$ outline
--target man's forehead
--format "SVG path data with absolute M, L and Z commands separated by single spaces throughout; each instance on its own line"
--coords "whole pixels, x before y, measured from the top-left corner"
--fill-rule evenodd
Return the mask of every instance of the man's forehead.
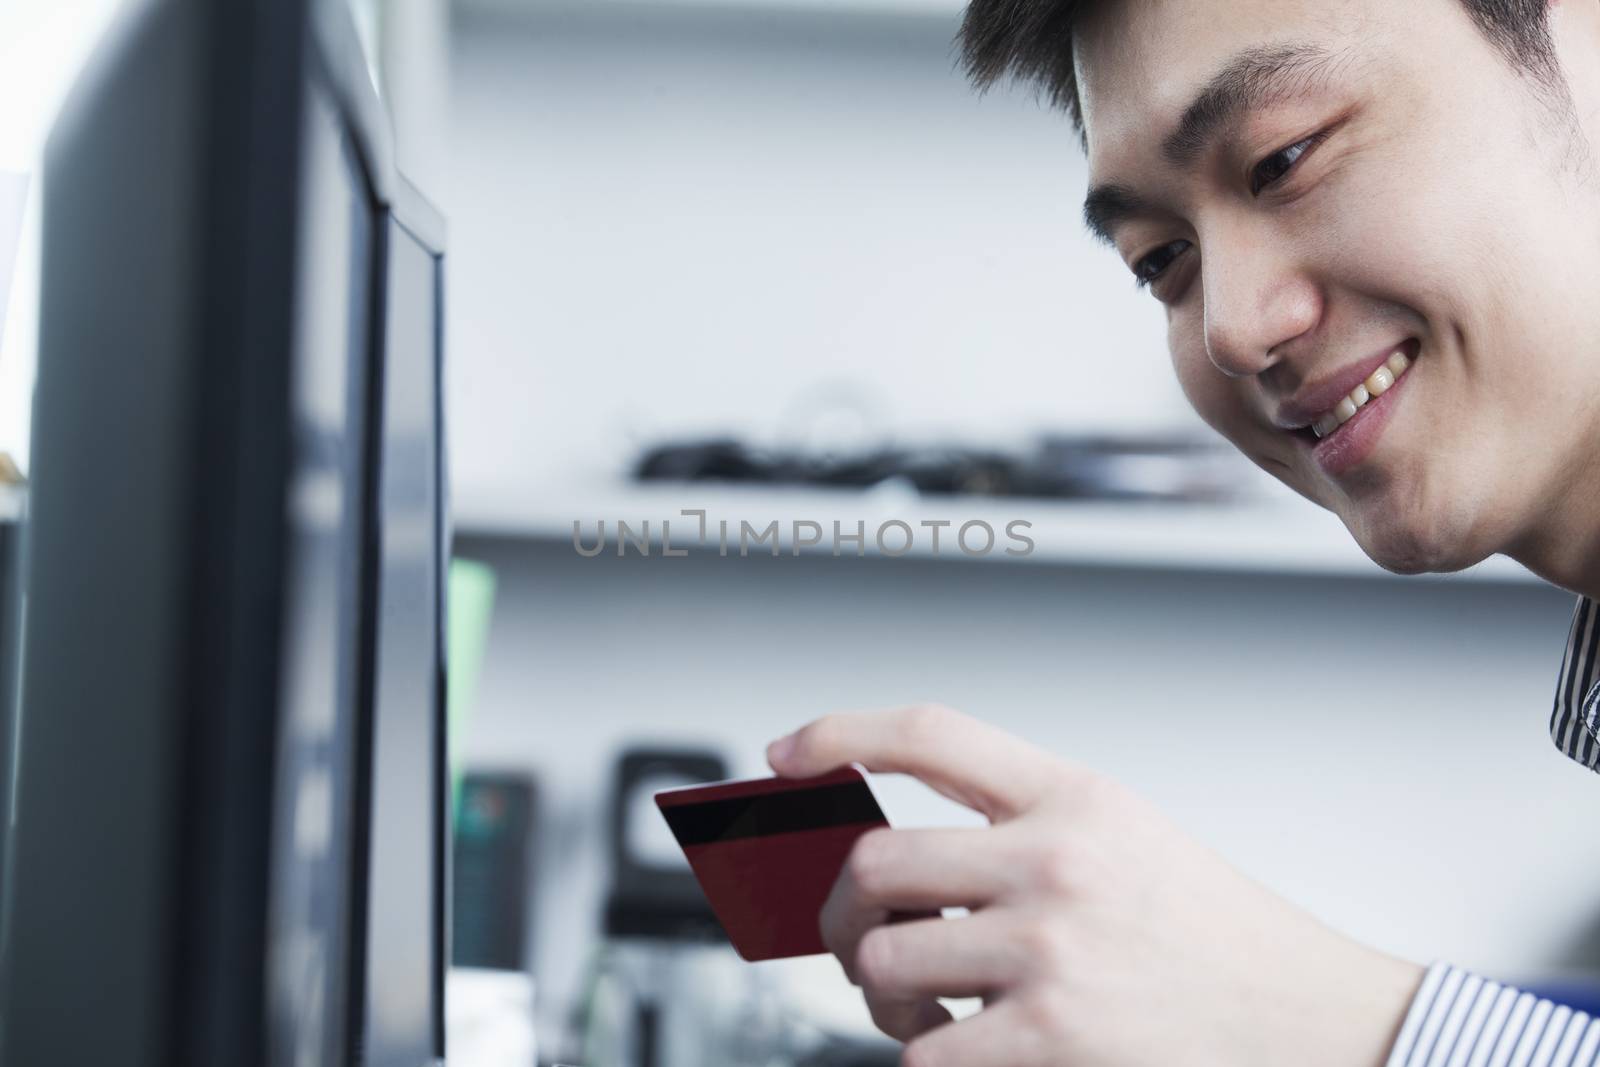
M 1329 18 L 1329 9 L 1347 4 L 1286 0 L 1118 0 L 1092 5 L 1074 31 L 1074 57 L 1084 126 L 1092 166 L 1114 168 L 1131 153 L 1146 156 L 1155 151 L 1194 101 L 1197 93 L 1231 62 L 1251 53 L 1266 54 L 1287 49 L 1314 50 L 1320 40 L 1331 51 L 1345 35 L 1335 29 L 1340 23 Z

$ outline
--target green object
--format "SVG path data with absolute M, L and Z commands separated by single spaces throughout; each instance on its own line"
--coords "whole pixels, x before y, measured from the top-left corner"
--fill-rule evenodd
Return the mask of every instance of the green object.
M 459 795 L 462 772 L 461 743 L 470 720 L 489 632 L 496 582 L 494 571 L 487 564 L 455 557 L 451 562 L 449 571 L 447 641 L 447 739 L 451 785 L 452 811 L 459 810 Z

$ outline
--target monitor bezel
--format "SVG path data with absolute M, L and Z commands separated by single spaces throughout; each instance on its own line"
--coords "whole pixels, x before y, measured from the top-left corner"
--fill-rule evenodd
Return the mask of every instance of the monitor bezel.
M 384 379 L 387 372 L 386 300 L 392 244 L 389 223 L 396 225 L 432 258 L 434 283 L 433 354 L 435 450 L 435 591 L 434 740 L 432 853 L 435 859 L 431 930 L 434 967 L 432 1001 L 435 1055 L 415 1067 L 441 1067 L 445 1062 L 445 974 L 449 966 L 450 804 L 446 715 L 448 580 L 451 540 L 443 359 L 444 325 L 443 257 L 447 227 L 439 210 L 396 167 L 391 122 L 371 82 L 367 58 L 346 4 L 331 0 L 312 0 L 308 76 L 320 79 L 336 105 L 374 206 L 374 247 L 369 325 L 367 439 L 369 475 L 381 467 Z M 380 567 L 380 479 L 371 477 L 364 493 L 366 502 L 363 589 L 362 677 L 358 702 L 360 758 L 370 757 L 375 703 L 377 577 Z M 366 992 L 363 948 L 368 917 L 366 877 L 354 878 L 347 914 L 350 934 L 346 1030 L 352 1063 L 358 1063 L 364 1039 Z M 365 802 L 371 799 L 370 767 L 355 775 L 362 794 L 352 827 L 353 870 L 367 871 L 372 816 Z

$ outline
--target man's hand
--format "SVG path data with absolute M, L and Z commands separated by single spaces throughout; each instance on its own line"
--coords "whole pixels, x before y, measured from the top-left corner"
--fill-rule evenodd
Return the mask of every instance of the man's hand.
M 779 775 L 808 777 L 856 761 L 873 771 L 906 773 L 988 817 L 987 829 L 876 830 L 860 838 L 822 914 L 822 935 L 885 1033 L 904 1042 L 907 1067 L 1371 1067 L 1383 1063 L 1423 969 L 1358 946 L 1245 878 L 1182 834 L 1149 805 L 1115 783 L 957 712 L 926 706 L 895 711 L 828 716 L 769 746 L 768 760 Z M 985 1010 L 954 1024 L 936 997 L 983 997 Z M 891 919 L 950 907 L 970 908 L 967 917 Z

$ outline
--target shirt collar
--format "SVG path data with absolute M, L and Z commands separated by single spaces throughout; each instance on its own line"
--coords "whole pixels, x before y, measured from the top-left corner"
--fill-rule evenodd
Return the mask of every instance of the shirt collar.
M 1591 769 L 1600 772 L 1600 653 L 1600 608 L 1593 599 L 1581 595 L 1576 604 L 1559 675 L 1550 724 L 1552 740 L 1564 754 Z

